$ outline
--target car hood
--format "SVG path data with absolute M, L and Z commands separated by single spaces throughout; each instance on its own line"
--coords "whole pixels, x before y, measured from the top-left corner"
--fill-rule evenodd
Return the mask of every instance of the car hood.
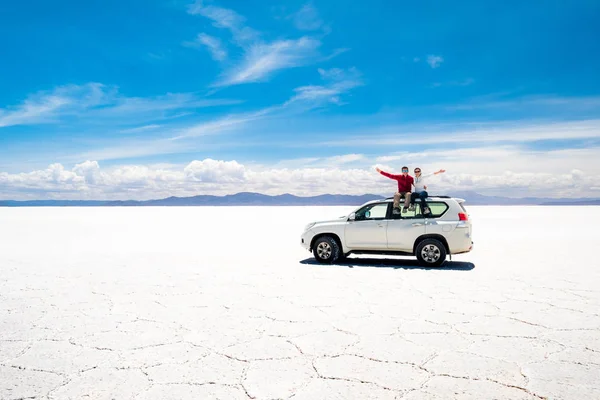
M 317 221 L 314 222 L 315 225 L 322 224 L 327 224 L 332 223 L 341 222 L 345 221 L 348 217 L 349 216 L 343 216 L 333 219 Z

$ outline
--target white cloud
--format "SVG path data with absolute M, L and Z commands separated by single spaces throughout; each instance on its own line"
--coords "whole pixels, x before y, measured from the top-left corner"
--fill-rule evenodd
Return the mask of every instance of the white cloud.
M 297 88 L 294 96 L 282 104 L 248 112 L 232 114 L 206 121 L 193 123 L 182 127 L 165 129 L 159 132 L 161 138 L 136 140 L 119 138 L 118 142 L 91 150 L 61 157 L 59 161 L 75 161 L 83 159 L 108 160 L 136 158 L 162 154 L 173 154 L 190 151 L 201 147 L 206 150 L 208 146 L 204 143 L 192 142 L 193 138 L 222 134 L 235 134 L 247 129 L 249 123 L 257 122 L 269 118 L 288 118 L 302 113 L 325 102 L 341 104 L 341 100 L 339 96 L 362 84 L 359 79 L 359 73 L 354 68 L 347 71 L 338 70 L 334 73 L 321 70 L 321 75 L 328 77 L 336 77 L 323 86 L 314 86 Z M 119 131 L 123 133 L 136 133 L 151 131 L 155 135 L 161 125 L 151 124 Z M 214 145 L 214 147 L 223 147 L 223 143 Z
M 262 41 L 260 33 L 246 26 L 246 19 L 233 10 L 204 4 L 202 1 L 198 1 L 193 5 L 189 7 L 188 12 L 193 15 L 199 15 L 211 20 L 215 27 L 228 30 L 232 36 L 234 43 L 242 49 L 243 54 L 239 63 L 228 67 L 213 86 L 220 87 L 267 81 L 276 71 L 313 64 L 323 58 L 318 51 L 322 44 L 320 39 L 312 36 L 305 36 L 295 39 L 280 39 L 272 41 Z M 319 24 L 316 9 L 308 3 L 297 16 L 297 22 L 309 30 Z M 204 38 L 205 45 L 214 48 L 218 48 L 213 38 Z M 334 57 L 347 49 L 337 49 L 329 58 Z M 223 57 L 220 52 L 217 57 Z M 222 46 L 218 46 L 219 51 Z
M 177 132 L 177 135 L 170 140 L 177 140 L 190 137 L 196 137 L 220 133 L 232 129 L 253 119 L 252 117 L 236 116 L 230 116 L 207 122 L 196 124 L 181 130 Z
M 533 142 L 543 140 L 600 139 L 600 120 L 582 120 L 582 121 L 526 123 L 517 122 L 481 124 L 483 125 L 474 124 L 442 126 L 430 125 L 427 130 L 405 126 L 379 128 L 376 138 L 371 133 L 362 135 L 348 130 L 344 141 L 313 141 L 306 146 L 362 147 L 361 148 L 369 147 L 419 145 L 461 144 L 471 146 L 493 143 L 516 142 Z
M 518 173 L 554 173 L 568 171 L 575 169 L 581 170 L 585 169 L 587 173 L 600 174 L 600 160 L 596 160 L 596 156 L 600 148 L 555 150 L 549 151 L 539 151 L 528 149 L 512 145 L 514 146 L 491 146 L 451 149 L 432 148 L 419 152 L 404 152 L 376 157 L 375 161 L 379 163 L 409 164 L 413 165 L 420 164 L 428 165 L 432 168 L 448 168 L 457 172 L 475 174 L 500 174 L 510 171 Z M 585 168 L 578 167 L 581 163 Z
M 309 89 L 297 90 L 297 95 L 283 104 L 258 110 L 253 112 L 233 114 L 215 119 L 161 132 L 169 138 L 161 139 L 139 139 L 121 138 L 109 145 L 53 159 L 62 162 L 78 162 L 83 159 L 104 160 L 129 159 L 154 155 L 188 153 L 192 151 L 244 147 L 289 148 L 310 150 L 312 148 L 345 149 L 352 152 L 359 148 L 363 152 L 380 152 L 384 149 L 413 147 L 426 148 L 436 148 L 453 155 L 460 153 L 442 148 L 459 146 L 463 149 L 533 143 L 546 140 L 565 140 L 565 146 L 570 146 L 569 140 L 587 140 L 594 141 L 600 138 L 600 120 L 576 121 L 557 123 L 529 123 L 445 124 L 421 126 L 375 126 L 370 121 L 367 128 L 355 128 L 345 125 L 343 140 L 339 138 L 339 127 L 334 131 L 312 129 L 310 134 L 300 133 L 301 139 L 287 139 L 296 136 L 293 132 L 267 142 L 254 141 L 249 143 L 238 136 L 231 136 L 258 132 L 263 129 L 305 114 L 306 110 L 334 101 L 335 95 L 344 96 L 340 90 L 313 87 Z M 287 132 L 288 123 L 284 124 L 281 132 Z M 396 157 L 395 153 L 378 156 Z M 230 135 L 231 140 L 224 139 L 223 134 Z M 317 120 L 313 125 L 318 127 L 322 123 Z M 321 161 L 320 157 L 304 157 Z
M 356 77 L 357 73 L 356 69 L 353 68 L 347 71 L 343 69 L 339 68 L 335 68 L 327 69 L 320 68 L 317 70 L 321 78 L 329 80 L 340 81 L 348 79 L 350 74 L 350 78 Z
M 376 164 L 396 173 L 402 165 L 419 166 L 426 172 L 444 168 L 447 172 L 436 177 L 431 184 L 437 195 L 453 191 L 474 190 L 483 194 L 513 197 L 600 197 L 600 174 L 599 148 L 536 152 L 508 146 L 464 149 L 450 151 L 432 149 L 417 153 L 390 154 L 372 158 L 359 154 L 349 154 L 317 159 L 292 160 L 274 166 L 256 165 L 249 166 L 234 160 L 195 160 L 184 166 L 155 166 L 133 165 L 104 169 L 95 161 L 86 161 L 67 170 L 60 164 L 53 164 L 44 170 L 16 174 L 0 173 L 0 193 L 12 193 L 16 199 L 40 198 L 91 199 L 143 199 L 204 194 L 220 195 L 245 191 L 253 191 L 271 194 L 293 193 L 299 195 L 316 195 L 326 193 L 362 194 L 367 193 L 390 194 L 394 189 L 394 183 L 373 171 Z
M 256 111 L 230 115 L 213 120 L 197 124 L 178 131 L 173 139 L 181 139 L 185 138 L 203 136 L 230 131 L 243 126 L 250 122 L 257 121 L 271 116 L 282 115 L 305 110 L 319 104 L 320 101 L 339 103 L 339 96 L 361 85 L 360 74 L 354 67 L 348 70 L 336 69 L 328 70 L 318 69 L 319 73 L 323 79 L 327 81 L 326 85 L 305 86 L 294 89 L 295 95 L 283 104 L 264 108 Z
M 331 163 L 340 165 L 341 164 L 345 164 L 352 163 L 366 159 L 365 158 L 365 156 L 361 154 L 345 154 L 347 155 L 335 156 L 331 157 L 327 159 Z
M 339 166 L 347 164 L 350 164 L 365 160 L 365 156 L 362 154 L 343 154 L 345 155 L 338 156 L 328 157 L 324 159 L 325 163 L 329 165 Z
M 0 188 L 16 188 L 35 191 L 35 189 L 55 190 L 68 191 L 85 184 L 85 178 L 72 171 L 68 171 L 64 169 L 63 165 L 56 163 L 50 165 L 44 170 L 39 170 L 26 173 L 11 174 L 5 173 L 0 173 Z
M 0 110 L 0 127 L 19 125 L 26 123 L 40 123 L 48 120 L 58 110 L 65 107 L 68 103 L 63 98 L 49 97 L 38 102 L 34 102 L 30 100 L 26 101 L 22 106 L 11 110 Z
M 112 145 L 109 145 L 76 154 L 64 156 L 59 159 L 62 161 L 75 161 L 83 159 L 106 160 L 129 159 L 156 155 L 173 154 L 181 153 L 189 150 L 189 144 L 169 139 L 154 139 L 152 140 L 140 140 L 134 141 L 130 140 L 122 141 Z
M 324 100 L 336 104 L 341 104 L 340 95 L 346 93 L 355 88 L 363 85 L 359 71 L 354 68 L 346 70 L 336 68 L 327 70 L 318 69 L 321 78 L 326 81 L 326 85 L 311 85 L 299 87 L 295 89 L 296 94 L 287 104 L 299 101 L 312 101 L 312 102 Z
M 100 173 L 100 167 L 98 161 L 89 161 L 89 160 L 75 166 L 72 171 L 77 175 L 83 177 L 87 183 L 94 184 L 99 183 Z
M 473 190 L 486 194 L 502 195 L 510 197 L 544 196 L 551 197 L 599 197 L 600 193 L 590 193 L 590 188 L 600 182 L 600 160 L 597 156 L 600 148 L 559 150 L 551 151 L 534 151 L 512 146 L 455 149 L 451 150 L 434 149 L 416 153 L 404 153 L 379 157 L 376 161 L 397 172 L 402 165 L 408 165 L 411 170 L 418 166 L 426 172 L 444 168 L 448 172 L 436 178 L 436 188 L 441 191 L 462 190 Z
M 295 40 L 281 40 L 268 43 L 256 43 L 250 46 L 246 51 L 243 60 L 240 65 L 236 66 L 225 72 L 223 78 L 215 86 L 228 86 L 246 83 L 264 81 L 277 70 L 292 68 L 307 65 L 314 62 L 318 55 L 318 49 L 322 43 L 318 40 L 310 37 L 303 37 Z
M 136 190 L 140 193 L 152 193 L 152 191 L 158 189 L 173 188 L 174 185 L 181 184 L 183 180 L 183 173 L 180 171 L 176 171 L 161 169 L 153 169 L 146 166 L 132 165 L 126 165 L 102 174 L 104 187 L 113 193 L 129 193 L 132 189 Z
M 202 161 L 192 161 L 189 165 L 185 167 L 184 172 L 186 179 L 200 182 L 221 183 L 231 183 L 244 182 L 246 179 L 246 171 L 244 166 L 234 161 L 223 161 L 210 159 L 206 159 Z
M 48 123 L 56 121 L 56 117 L 61 114 L 67 114 L 71 115 L 88 108 L 106 104 L 113 94 L 106 90 L 105 86 L 98 83 L 90 83 L 80 86 L 74 85 L 60 86 L 51 91 L 41 91 L 27 98 L 22 104 L 4 109 L 0 109 L 0 128 L 5 127 L 19 125 Z
M 427 63 L 432 67 L 430 68 L 435 68 L 439 67 L 444 60 L 443 57 L 434 55 L 429 55 L 427 58 Z
M 222 99 L 207 99 L 201 98 L 192 93 L 168 93 L 164 95 L 143 98 L 135 97 L 127 97 L 120 95 L 115 95 L 111 102 L 108 106 L 101 109 L 94 110 L 94 115 L 101 116 L 121 116 L 125 115 L 129 118 L 138 114 L 151 113 L 181 110 L 195 110 L 193 109 L 229 105 L 234 105 L 242 102 L 238 100 Z
M 161 125 L 153 124 L 149 124 L 151 125 L 145 125 L 133 128 L 124 129 L 119 132 L 123 133 L 137 133 L 142 132 L 155 130 L 161 128 Z
M 352 154 L 346 154 L 327 157 L 309 157 L 286 160 L 282 160 L 271 166 L 271 169 L 310 169 L 337 168 L 349 165 L 350 164 L 355 164 L 366 161 L 366 157 L 362 154 L 350 153 Z M 264 167 L 257 165 L 256 168 L 261 169 Z
M 317 10 L 311 2 L 307 3 L 293 16 L 295 25 L 298 29 L 311 31 L 320 29 L 323 25 L 323 21 L 321 19 Z
M 283 109 L 283 106 L 272 106 L 257 111 L 230 115 L 213 120 L 192 125 L 188 127 L 175 131 L 173 131 L 177 135 L 169 139 L 172 141 L 186 138 L 203 136 L 216 134 L 238 128 L 250 122 L 259 120 L 267 116 L 275 111 Z
M 320 61 L 328 61 L 338 56 L 351 50 L 350 48 L 336 48 L 331 54 L 320 59 Z
M 210 5 L 204 5 L 203 1 L 199 0 L 188 8 L 188 13 L 195 15 L 200 15 L 213 21 L 213 25 L 218 28 L 229 30 L 233 36 L 234 40 L 238 45 L 242 46 L 246 43 L 256 40 L 259 36 L 259 33 L 251 28 L 245 26 L 245 18 L 234 11 L 233 10 Z
M 194 42 L 186 42 L 185 45 L 193 47 L 203 46 L 207 48 L 210 52 L 213 59 L 217 61 L 224 61 L 227 57 L 227 52 L 224 47 L 220 39 L 209 35 L 205 33 L 200 33 Z
M 129 125 L 138 119 L 147 120 L 153 120 L 170 118 L 174 112 L 189 111 L 201 108 L 235 104 L 240 104 L 239 100 L 219 99 L 204 99 L 192 93 L 168 93 L 164 95 L 149 97 L 128 97 L 119 93 L 117 87 L 104 85 L 99 83 L 90 83 L 83 85 L 70 85 L 57 87 L 50 91 L 41 91 L 30 96 L 21 104 L 0 110 L 0 128 L 4 127 L 20 125 L 47 124 L 60 122 L 67 117 L 77 120 L 100 120 L 103 124 L 119 119 L 126 119 Z
M 590 194 L 591 188 L 600 185 L 600 160 L 597 156 L 600 148 L 561 150 L 544 152 L 527 150 L 517 147 L 506 146 L 501 148 L 493 147 L 451 150 L 433 150 L 416 153 L 400 154 L 397 158 L 377 159 L 377 162 L 392 162 L 391 169 L 397 172 L 402 165 L 409 165 L 412 171 L 417 165 L 425 171 L 433 171 L 443 168 L 448 171 L 437 178 L 436 187 L 443 192 L 455 190 L 474 190 L 489 194 L 501 194 L 514 197 L 537 196 L 560 197 L 581 197 L 600 196 L 600 193 Z M 369 172 L 373 166 L 366 166 L 358 170 Z M 369 164 L 366 156 L 363 161 Z M 366 188 L 371 187 L 366 182 Z M 361 193 L 360 189 L 354 193 Z
M 600 108 L 600 96 L 581 96 L 577 97 L 571 96 L 540 95 L 534 96 L 526 96 L 508 99 L 493 95 L 476 97 L 467 102 L 446 106 L 446 110 L 455 111 L 486 110 L 500 109 L 513 110 L 521 110 L 525 109 L 530 112 L 538 109 L 554 115 L 558 111 L 565 110 L 573 112 L 597 112 Z

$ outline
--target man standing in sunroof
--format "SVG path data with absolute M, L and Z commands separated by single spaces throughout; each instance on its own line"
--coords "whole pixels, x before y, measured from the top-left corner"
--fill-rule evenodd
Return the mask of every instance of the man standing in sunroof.
M 412 187 L 414 181 L 413 177 L 408 174 L 409 170 L 407 166 L 402 166 L 402 174 L 391 174 L 384 171 L 377 167 L 376 169 L 380 174 L 389 178 L 397 181 L 398 185 L 398 190 L 394 196 L 394 205 L 393 214 L 400 214 L 399 202 L 403 196 L 405 200 L 404 202 L 403 213 L 407 212 L 409 206 L 411 195 L 410 195 Z

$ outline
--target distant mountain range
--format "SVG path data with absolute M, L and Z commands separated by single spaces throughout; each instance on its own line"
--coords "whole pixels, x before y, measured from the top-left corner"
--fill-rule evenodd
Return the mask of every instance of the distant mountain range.
M 539 198 L 535 197 L 513 198 L 497 196 L 486 196 L 473 191 L 463 191 L 461 192 L 453 192 L 448 195 L 455 197 L 462 198 L 466 200 L 468 204 L 473 205 L 600 205 L 600 199 L 594 198 Z
M 301 197 L 289 194 L 273 196 L 248 192 L 237 193 L 237 194 L 221 196 L 203 195 L 188 197 L 171 197 L 162 199 L 142 201 L 129 200 L 125 201 L 69 200 L 42 200 L 24 201 L 0 200 L 0 207 L 95 207 L 134 206 L 357 206 L 371 200 L 381 199 L 389 196 L 372 194 L 358 195 L 335 195 L 329 194 L 307 197 Z M 482 195 L 478 193 L 469 191 L 448 193 L 448 195 L 465 199 L 467 205 L 600 205 L 600 199 L 575 199 L 525 198 L 513 198 Z
M 0 206 L 9 207 L 30 207 L 49 206 L 56 207 L 75 206 L 79 207 L 86 206 L 96 207 L 101 206 L 298 206 L 359 205 L 371 200 L 384 198 L 383 196 L 370 194 L 362 195 L 323 195 L 307 197 L 301 197 L 289 194 L 273 196 L 248 192 L 237 193 L 237 194 L 221 196 L 203 195 L 188 197 L 170 197 L 162 199 L 141 201 L 128 200 L 124 201 L 118 200 L 114 201 L 80 200 L 58 200 L 6 201 L 0 200 Z

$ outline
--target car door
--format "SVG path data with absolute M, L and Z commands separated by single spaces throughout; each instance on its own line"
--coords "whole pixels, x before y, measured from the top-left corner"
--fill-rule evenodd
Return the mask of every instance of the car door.
M 450 218 L 449 220 L 442 218 L 449 208 L 449 206 L 444 202 L 434 201 L 429 203 L 429 205 L 431 212 L 430 218 L 427 218 L 426 233 L 429 234 L 438 234 L 444 236 L 452 232 L 456 228 L 457 224 L 457 218 Z
M 426 219 L 422 216 L 419 205 L 415 203 L 415 210 L 400 214 L 392 214 L 390 219 L 388 220 L 387 229 L 388 250 L 395 251 L 412 252 L 416 239 L 426 233 Z
M 387 225 L 388 221 L 386 217 L 392 204 L 388 202 L 369 204 L 357 211 L 354 221 L 349 221 L 346 225 L 344 234 L 345 240 L 345 248 L 356 250 L 383 250 L 387 249 Z

